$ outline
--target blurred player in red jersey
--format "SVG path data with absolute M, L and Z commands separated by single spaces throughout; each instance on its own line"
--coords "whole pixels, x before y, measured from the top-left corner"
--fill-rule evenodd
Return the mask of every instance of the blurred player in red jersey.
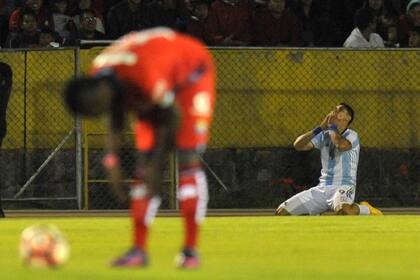
M 178 259 L 178 266 L 185 268 L 194 268 L 199 266 L 199 260 L 196 249 L 199 226 L 205 215 L 208 198 L 207 181 L 199 160 L 199 153 L 204 151 L 208 139 L 215 99 L 215 68 L 210 54 L 204 45 L 192 38 L 175 32 L 166 28 L 156 28 L 138 32 L 131 33 L 123 37 L 107 48 L 93 61 L 92 68 L 88 77 L 82 77 L 69 82 L 64 92 L 66 103 L 72 111 L 83 116 L 92 117 L 108 113 L 110 117 L 110 128 L 108 140 L 108 152 L 103 161 L 104 165 L 109 172 L 112 185 L 118 189 L 120 182 L 120 165 L 118 152 L 127 112 L 133 113 L 137 119 L 134 128 L 136 136 L 136 144 L 139 154 L 135 177 L 138 182 L 130 187 L 131 211 L 134 224 L 134 247 L 112 264 L 116 266 L 145 266 L 147 262 L 146 244 L 148 229 L 160 205 L 161 182 L 164 165 L 169 153 L 175 149 L 178 153 L 180 178 L 178 196 L 180 206 L 185 222 L 185 241 Z

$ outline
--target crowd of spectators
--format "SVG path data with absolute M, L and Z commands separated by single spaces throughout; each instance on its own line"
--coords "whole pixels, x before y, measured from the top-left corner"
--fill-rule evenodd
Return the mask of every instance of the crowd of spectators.
M 0 47 L 5 48 L 18 48 L 72 46 L 79 45 L 81 40 L 113 40 L 129 32 L 157 26 L 166 26 L 191 35 L 198 38 L 210 46 L 278 46 L 301 47 L 419 47 L 420 9 L 420 0 L 0 0 Z

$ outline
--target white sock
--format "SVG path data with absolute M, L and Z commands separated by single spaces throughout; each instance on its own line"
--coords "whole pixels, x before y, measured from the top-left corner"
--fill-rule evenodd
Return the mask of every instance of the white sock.
M 357 204 L 357 205 L 359 208 L 359 215 L 370 215 L 370 211 L 368 207 L 364 205 Z

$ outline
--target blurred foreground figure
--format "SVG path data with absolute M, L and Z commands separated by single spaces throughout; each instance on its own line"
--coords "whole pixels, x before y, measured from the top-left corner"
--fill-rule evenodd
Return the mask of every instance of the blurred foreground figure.
M 179 182 L 178 195 L 179 203 L 185 222 L 185 239 L 178 261 L 178 267 L 193 268 L 200 266 L 196 249 L 199 225 L 204 218 L 207 207 L 208 195 L 206 176 L 202 169 L 199 154 L 204 151 L 208 140 L 215 99 L 215 70 L 211 56 L 206 47 L 193 38 L 175 32 L 166 28 L 155 28 L 139 32 L 133 32 L 121 38 L 101 53 L 93 62 L 89 76 L 76 79 L 68 84 L 64 94 L 66 102 L 71 111 L 87 117 L 93 117 L 105 114 L 110 115 L 110 127 L 108 141 L 108 153 L 102 161 L 109 173 L 114 190 L 121 190 L 120 181 L 120 162 L 118 153 L 126 115 L 131 112 L 136 118 L 134 126 L 138 159 L 135 175 L 137 182 L 130 187 L 131 209 L 134 235 L 132 248 L 125 254 L 114 262 L 114 266 L 144 266 L 148 263 L 146 243 L 148 230 L 161 202 L 160 194 L 162 190 L 162 175 L 169 153 L 176 150 L 178 154 L 179 170 Z

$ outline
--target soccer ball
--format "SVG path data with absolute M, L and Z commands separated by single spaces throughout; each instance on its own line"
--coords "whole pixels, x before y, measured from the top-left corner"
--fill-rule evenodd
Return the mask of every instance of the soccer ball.
M 51 225 L 34 225 L 24 229 L 21 235 L 19 249 L 20 257 L 25 265 L 39 267 L 57 267 L 63 264 L 68 260 L 69 254 L 69 246 L 67 241 L 59 229 Z

